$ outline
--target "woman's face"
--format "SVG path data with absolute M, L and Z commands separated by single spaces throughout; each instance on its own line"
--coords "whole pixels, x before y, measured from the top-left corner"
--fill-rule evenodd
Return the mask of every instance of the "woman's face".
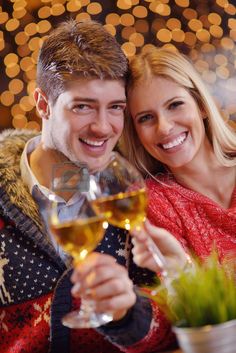
M 209 144 L 205 132 L 205 128 L 203 122 L 203 114 L 199 109 L 194 99 L 187 90 L 173 81 L 165 78 L 155 76 L 144 82 L 140 83 L 129 92 L 128 97 L 128 104 L 139 139 L 147 151 L 156 159 L 169 167 L 173 171 L 177 168 L 184 167 L 196 161 L 200 163 L 207 149 L 209 149 Z

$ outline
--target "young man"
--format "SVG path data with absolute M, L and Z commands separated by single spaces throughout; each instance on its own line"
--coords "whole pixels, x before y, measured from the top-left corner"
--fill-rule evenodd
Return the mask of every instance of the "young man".
M 79 307 L 79 300 L 72 300 L 70 279 L 71 273 L 70 259 L 53 243 L 46 226 L 48 199 L 53 164 L 69 161 L 86 162 L 89 168 L 96 169 L 106 163 L 122 132 L 126 101 L 125 85 L 128 68 L 127 61 L 117 42 L 100 24 L 93 22 L 78 23 L 72 20 L 62 24 L 49 35 L 42 46 L 38 60 L 37 87 L 35 94 L 36 107 L 42 119 L 42 134 L 38 137 L 34 132 L 18 131 L 5 131 L 0 138 L 0 216 L 0 303 L 1 353 L 38 353 L 53 352 L 57 353 L 114 352 L 150 352 L 155 350 L 155 337 L 158 333 L 157 324 L 153 325 L 148 335 L 152 316 L 151 302 L 135 294 L 133 284 L 150 284 L 152 274 L 133 265 L 131 257 L 129 236 L 119 229 L 109 227 L 103 241 L 95 253 L 91 254 L 83 265 L 83 281 L 78 278 L 78 273 L 72 278 L 75 283 L 72 292 L 76 298 L 83 291 L 77 287 L 86 280 L 93 280 L 94 296 L 98 312 L 109 307 L 115 316 L 113 322 L 95 330 L 70 330 L 61 324 L 61 317 L 73 307 Z

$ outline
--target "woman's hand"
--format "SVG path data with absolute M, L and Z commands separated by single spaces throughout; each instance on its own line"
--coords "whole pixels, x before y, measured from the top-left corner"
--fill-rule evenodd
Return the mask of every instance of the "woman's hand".
M 176 270 L 180 270 L 185 266 L 188 261 L 188 257 L 182 246 L 176 238 L 170 233 L 165 229 L 154 226 L 147 220 L 146 220 L 143 227 L 140 231 L 132 231 L 131 234 L 133 237 L 132 242 L 134 246 L 132 252 L 134 257 L 134 261 L 138 266 L 147 268 L 155 272 L 159 272 L 162 270 L 155 261 L 149 245 L 150 241 L 149 237 L 151 237 L 155 244 L 158 248 L 164 257 L 167 266 L 167 270 L 175 272 Z
M 94 252 L 94 253 L 89 254 L 83 262 L 77 265 L 72 275 L 71 280 L 74 285 L 72 289 L 72 295 L 75 297 L 81 297 L 91 299 L 94 301 L 96 312 L 109 312 L 113 314 L 114 320 L 119 320 L 123 318 L 127 312 L 136 302 L 136 294 L 134 293 L 132 281 L 129 279 L 127 271 L 124 267 L 116 263 L 116 259 L 109 255 Z

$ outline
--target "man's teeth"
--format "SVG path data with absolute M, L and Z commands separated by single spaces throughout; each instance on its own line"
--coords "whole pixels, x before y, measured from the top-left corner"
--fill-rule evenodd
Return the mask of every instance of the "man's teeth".
M 86 144 L 94 146 L 99 147 L 103 145 L 105 141 L 104 140 L 102 141 L 93 141 L 86 139 L 82 139 L 80 140 L 86 143 Z
M 177 146 L 183 143 L 186 138 L 186 133 L 184 133 L 174 140 L 168 143 L 164 144 L 162 144 L 162 148 L 165 149 L 169 149 Z

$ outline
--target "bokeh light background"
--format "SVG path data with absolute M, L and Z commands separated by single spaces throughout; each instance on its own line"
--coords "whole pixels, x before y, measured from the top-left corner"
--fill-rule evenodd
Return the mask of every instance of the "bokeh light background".
M 179 50 L 189 56 L 194 63 L 197 70 L 209 87 L 225 117 L 232 126 L 236 127 L 236 0 L 104 0 L 100 1 L 80 0 L 0 0 L 0 66 L 1 70 L 0 91 L 0 130 L 7 128 L 31 128 L 40 130 L 41 121 L 36 112 L 32 95 L 35 87 L 36 69 L 38 52 L 44 38 L 57 23 L 71 17 L 81 20 L 92 19 L 100 21 L 112 34 L 116 36 L 127 56 L 131 57 L 143 47 L 150 45 L 170 47 L 174 50 Z

